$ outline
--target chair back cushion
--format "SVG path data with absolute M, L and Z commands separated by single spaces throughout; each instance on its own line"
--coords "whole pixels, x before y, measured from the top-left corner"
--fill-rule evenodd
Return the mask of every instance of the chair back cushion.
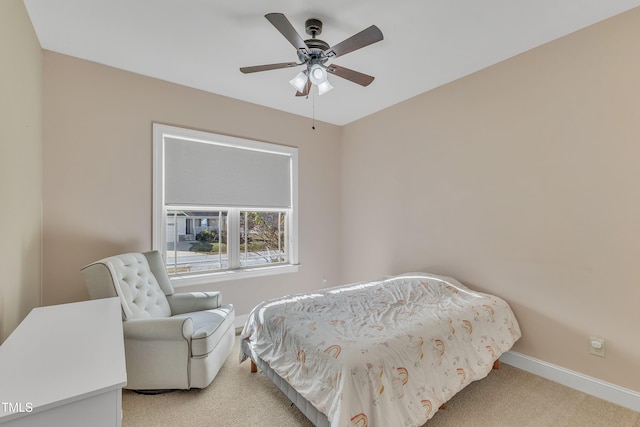
M 152 251 L 144 252 L 143 254 L 146 258 L 149 265 L 151 271 L 158 282 L 160 287 L 166 296 L 173 295 L 174 293 L 174 289 L 170 281 L 166 268 L 164 261 L 159 251 L 156 250 Z
M 147 259 L 143 253 L 128 253 L 103 259 L 84 268 L 83 273 L 89 287 L 107 287 L 112 286 L 121 302 L 124 320 L 146 318 L 169 317 L 171 312 L 167 299 L 150 269 Z M 99 282 L 92 285 L 92 280 Z M 102 293 L 109 293 L 113 291 L 109 290 Z M 108 280 L 104 279 L 108 276 Z

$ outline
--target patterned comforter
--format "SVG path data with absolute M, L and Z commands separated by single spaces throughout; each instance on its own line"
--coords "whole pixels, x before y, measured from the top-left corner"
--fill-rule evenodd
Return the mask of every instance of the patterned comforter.
M 403 426 L 421 426 L 436 413 L 439 406 L 472 381 L 483 378 L 491 371 L 493 363 L 503 352 L 508 351 L 521 335 L 518 323 L 507 303 L 498 297 L 473 291 L 453 279 L 416 272 L 379 281 L 349 285 L 265 301 L 253 309 L 241 334 L 241 339 L 247 340 L 252 350 L 316 408 L 326 415 L 332 427 Z M 248 356 L 241 354 L 241 361 Z

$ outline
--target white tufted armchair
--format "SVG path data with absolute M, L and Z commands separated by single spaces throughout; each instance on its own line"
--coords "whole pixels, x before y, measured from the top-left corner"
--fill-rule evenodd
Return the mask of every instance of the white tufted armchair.
M 131 253 L 109 257 L 90 264 L 82 269 L 82 271 L 91 299 L 119 297 L 122 308 L 127 377 L 127 388 L 137 390 L 179 389 L 204 388 L 210 384 L 232 349 L 235 333 L 234 323 L 235 313 L 232 304 L 222 305 L 220 292 L 175 293 L 165 269 L 160 253 L 156 251 L 142 253 Z

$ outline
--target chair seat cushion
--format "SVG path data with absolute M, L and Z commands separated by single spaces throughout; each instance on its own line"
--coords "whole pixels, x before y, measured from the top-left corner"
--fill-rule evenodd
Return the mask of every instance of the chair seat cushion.
M 204 311 L 185 313 L 173 316 L 171 317 L 186 318 L 191 318 L 193 323 L 193 334 L 191 347 L 192 357 L 205 357 L 214 350 L 218 343 L 231 326 L 232 328 L 235 320 L 235 314 L 234 307 L 230 304 L 213 309 Z

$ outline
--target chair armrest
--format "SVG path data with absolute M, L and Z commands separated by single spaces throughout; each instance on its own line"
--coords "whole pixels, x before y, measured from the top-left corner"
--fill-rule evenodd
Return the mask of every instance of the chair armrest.
M 181 341 L 185 340 L 190 341 L 193 334 L 193 322 L 191 318 L 169 318 L 162 318 L 132 319 L 123 322 L 123 334 L 126 339 L 131 339 L 147 341 Z
M 166 297 L 171 309 L 172 315 L 208 310 L 217 308 L 221 306 L 222 298 L 220 292 L 193 292 L 189 293 L 176 293 Z

